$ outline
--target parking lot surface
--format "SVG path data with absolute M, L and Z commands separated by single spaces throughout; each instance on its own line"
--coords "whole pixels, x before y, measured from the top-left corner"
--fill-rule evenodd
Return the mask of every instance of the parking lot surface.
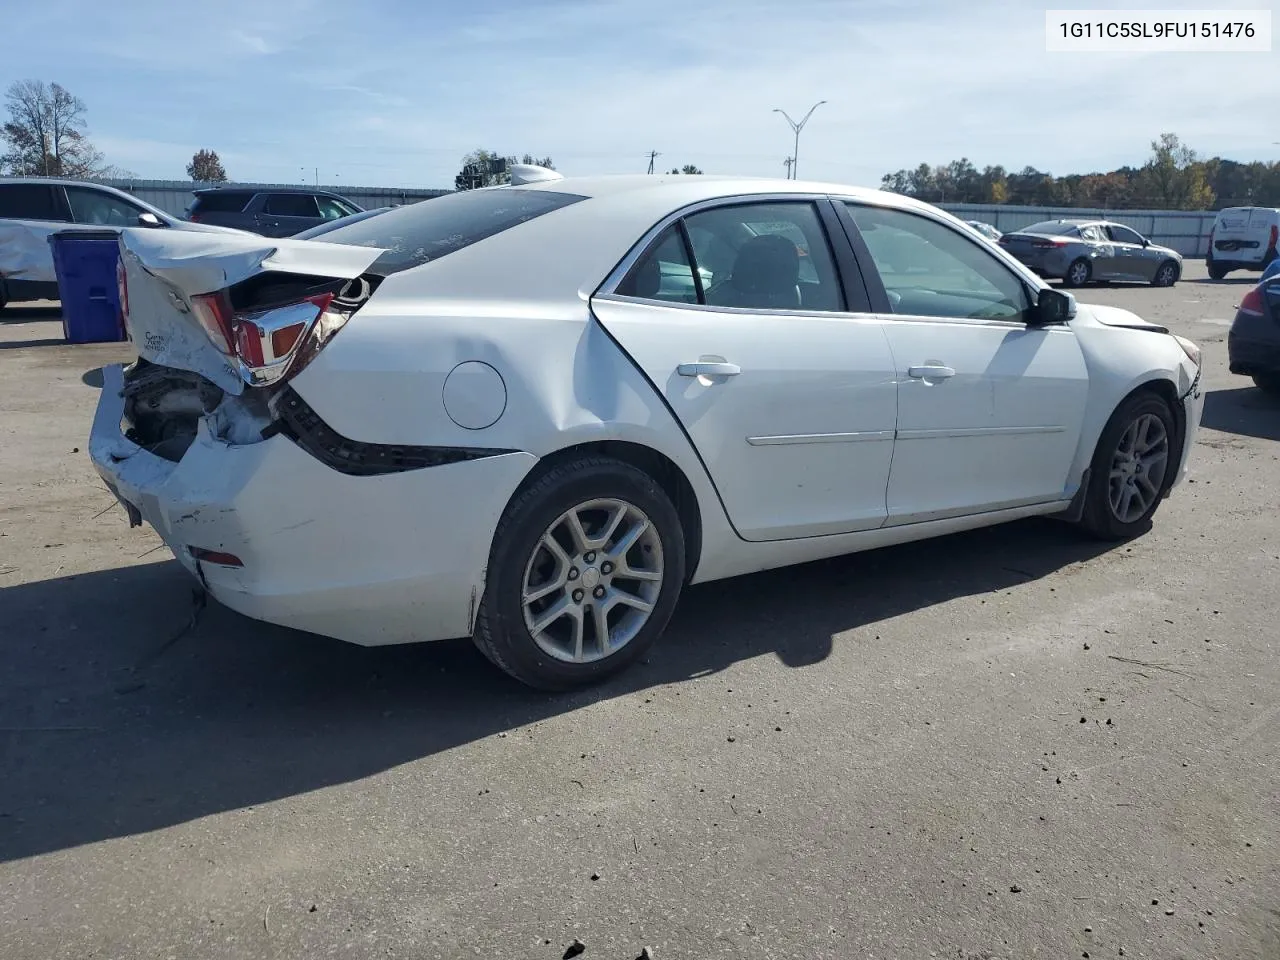
M 0 954 L 3 958 L 559 957 L 578 938 L 585 958 L 690 957 L 1010 960 L 1031 957 L 1280 958 L 1280 709 L 1276 588 L 1280 571 L 1280 405 L 1226 370 L 1225 333 L 1249 278 L 1209 283 L 1199 262 L 1175 288 L 1091 287 L 1077 297 L 1129 308 L 1202 344 L 1208 397 L 1190 480 L 1163 505 L 1149 535 L 1120 546 L 1099 545 L 1052 521 L 1034 521 L 692 588 L 649 658 L 609 686 L 569 696 L 538 695 L 503 678 L 466 641 L 369 650 L 249 621 L 213 603 L 198 610 L 190 581 L 149 529 L 133 530 L 89 466 L 85 445 L 102 365 L 129 357 L 125 345 L 63 345 L 56 309 L 9 309 L 0 318 Z

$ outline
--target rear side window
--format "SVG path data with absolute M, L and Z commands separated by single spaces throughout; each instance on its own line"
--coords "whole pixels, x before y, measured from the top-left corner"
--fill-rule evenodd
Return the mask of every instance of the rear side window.
M 32 184 L 10 183 L 0 185 L 0 218 L 39 220 L 60 220 L 65 219 L 59 214 L 52 186 L 45 184 Z
M 252 195 L 247 193 L 239 192 L 219 192 L 203 194 L 196 197 L 195 201 L 191 208 L 192 212 L 213 213 L 238 213 L 243 211 Z
M 433 261 L 536 218 L 587 198 L 565 192 L 498 187 L 489 189 L 462 191 L 400 207 L 327 232 L 316 241 L 385 248 L 386 252 L 371 266 L 371 272 L 384 276 Z
M 269 215 L 313 218 L 318 218 L 320 214 L 315 197 L 309 194 L 269 194 L 264 205 L 264 212 Z

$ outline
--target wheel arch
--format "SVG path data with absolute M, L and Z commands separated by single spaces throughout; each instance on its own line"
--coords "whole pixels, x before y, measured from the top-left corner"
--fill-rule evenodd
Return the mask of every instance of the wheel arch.
M 1177 385 L 1170 379 L 1158 376 L 1144 381 L 1133 388 L 1115 404 L 1112 414 L 1133 397 L 1144 394 L 1156 395 L 1167 404 L 1175 425 L 1175 441 L 1170 452 L 1170 460 L 1175 463 L 1180 461 L 1186 434 L 1186 410 L 1179 396 Z M 1167 494 L 1173 485 L 1177 472 L 1176 468 L 1167 472 L 1164 484 L 1163 494 Z M 1101 435 L 1096 443 L 1101 443 Z
M 626 440 L 604 439 L 576 443 L 559 449 L 541 458 L 512 495 L 511 502 L 558 464 L 589 456 L 604 456 L 627 464 L 643 472 L 655 481 L 670 500 L 680 520 L 685 540 L 685 583 L 692 581 L 702 553 L 703 525 L 702 509 L 692 483 L 680 466 L 662 452 L 644 444 Z

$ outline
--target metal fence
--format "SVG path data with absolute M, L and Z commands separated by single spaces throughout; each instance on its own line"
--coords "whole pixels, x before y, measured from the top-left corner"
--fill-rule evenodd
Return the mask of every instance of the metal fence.
M 1126 210 L 1120 211 L 1058 207 L 1037 207 L 996 204 L 943 204 L 938 205 L 963 219 L 985 221 L 1003 232 L 1009 232 L 1042 220 L 1064 218 L 1104 218 L 1128 225 L 1155 243 L 1169 247 L 1188 257 L 1203 257 L 1208 251 L 1208 236 L 1216 215 L 1211 211 Z M 193 200 L 192 191 L 213 185 L 184 181 L 109 179 L 101 182 L 125 191 L 175 216 L 183 216 Z M 446 189 L 420 189 L 329 185 L 315 188 L 345 196 L 366 209 L 417 202 L 453 192 Z M 221 184 L 225 188 L 265 190 L 306 186 L 298 184 L 236 183 Z
M 106 179 L 98 181 L 131 194 L 148 203 L 174 216 L 182 217 L 193 201 L 193 190 L 214 186 L 261 191 L 284 188 L 296 189 L 310 185 L 297 184 L 272 184 L 232 182 L 221 184 L 204 184 L 187 181 L 126 179 Z M 365 209 L 412 203 L 452 192 L 452 190 L 320 185 L 311 188 L 334 193 L 348 198 Z
M 988 222 L 1002 232 L 1010 232 L 1040 221 L 1052 219 L 1101 218 L 1129 226 L 1156 244 L 1172 248 L 1187 257 L 1204 257 L 1208 251 L 1208 239 L 1216 214 L 1212 211 L 1133 210 L 1111 211 L 1100 209 L 1013 206 L 1000 204 L 939 204 L 942 208 L 963 219 Z

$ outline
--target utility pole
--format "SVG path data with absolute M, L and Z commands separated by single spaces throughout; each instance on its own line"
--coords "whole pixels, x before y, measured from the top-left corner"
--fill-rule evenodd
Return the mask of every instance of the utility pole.
M 800 133 L 817 107 L 827 103 L 823 100 L 815 103 L 798 123 L 794 120 L 783 110 L 776 108 L 772 112 L 781 113 L 793 130 L 795 138 L 789 178 L 794 179 L 798 178 L 798 145 Z
M 648 156 L 648 165 L 647 174 L 654 174 L 654 165 L 655 159 L 662 155 L 656 151 L 651 150 Z
M 793 157 L 787 157 L 784 161 L 784 165 L 787 171 L 786 178 L 789 179 L 791 178 L 791 173 L 793 162 Z

